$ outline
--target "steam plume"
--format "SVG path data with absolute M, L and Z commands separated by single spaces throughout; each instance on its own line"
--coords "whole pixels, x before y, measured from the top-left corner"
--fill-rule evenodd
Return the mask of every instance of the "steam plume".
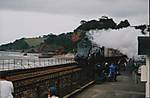
M 91 40 L 97 44 L 101 46 L 104 46 L 108 48 L 112 48 L 120 50 L 121 52 L 129 56 L 130 57 L 137 56 L 138 46 L 138 42 L 137 37 L 140 36 L 144 36 L 146 35 L 142 35 L 140 30 L 136 30 L 136 29 L 132 27 L 127 27 L 129 28 L 125 28 L 117 30 L 110 30 L 112 29 L 106 30 L 92 30 L 87 33 L 89 34 L 93 37 L 92 38 Z

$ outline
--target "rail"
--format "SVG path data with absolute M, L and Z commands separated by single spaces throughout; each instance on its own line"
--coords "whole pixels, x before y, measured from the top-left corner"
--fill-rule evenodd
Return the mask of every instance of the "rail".
M 0 71 L 12 70 L 17 69 L 26 69 L 30 68 L 43 67 L 56 65 L 65 64 L 71 63 L 75 62 L 73 58 L 42 58 L 40 59 L 0 59 Z

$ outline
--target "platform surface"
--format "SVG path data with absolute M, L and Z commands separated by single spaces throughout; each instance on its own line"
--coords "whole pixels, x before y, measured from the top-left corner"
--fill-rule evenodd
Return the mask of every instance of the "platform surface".
M 145 98 L 145 84 L 143 83 L 136 83 L 132 74 L 126 73 L 125 72 L 123 73 L 119 76 L 117 78 L 117 82 L 106 82 L 99 84 L 95 84 L 86 89 L 80 93 L 76 96 L 73 98 Z

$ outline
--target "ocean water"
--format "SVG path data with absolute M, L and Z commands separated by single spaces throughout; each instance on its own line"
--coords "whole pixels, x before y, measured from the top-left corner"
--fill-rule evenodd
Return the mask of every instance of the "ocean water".
M 4 51 L 0 51 L 0 59 L 37 59 L 39 55 L 40 54 L 34 53 L 28 53 L 27 56 L 24 56 L 24 53 L 16 52 L 10 52 Z

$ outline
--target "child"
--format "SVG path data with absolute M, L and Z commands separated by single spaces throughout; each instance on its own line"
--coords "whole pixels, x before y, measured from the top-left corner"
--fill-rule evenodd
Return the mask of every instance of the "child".
M 57 95 L 56 87 L 50 87 L 49 90 L 48 94 L 48 98 L 59 98 Z

